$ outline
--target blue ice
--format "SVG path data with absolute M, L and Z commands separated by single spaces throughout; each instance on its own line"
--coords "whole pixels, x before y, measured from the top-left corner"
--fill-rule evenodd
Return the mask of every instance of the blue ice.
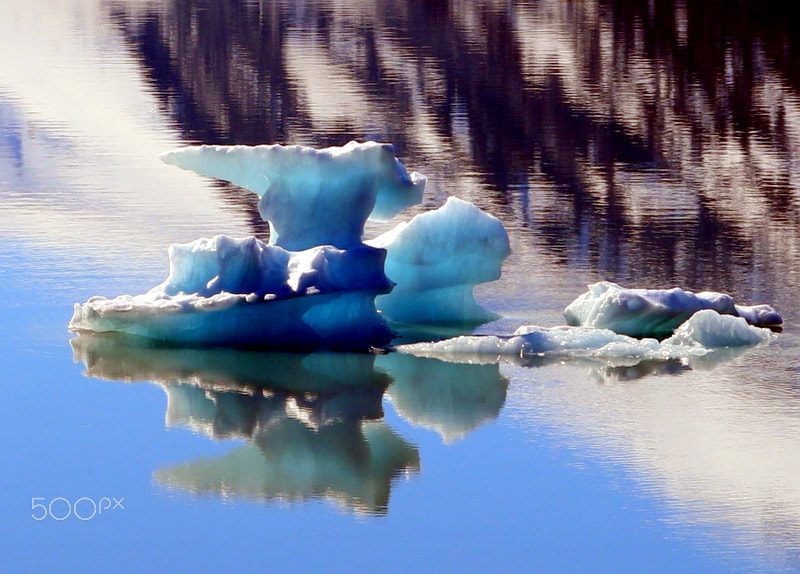
M 405 169 L 389 143 L 351 143 L 319 150 L 301 146 L 190 146 L 161 154 L 164 162 L 208 176 L 228 180 L 259 195 L 259 212 L 270 224 L 269 244 L 254 238 L 219 236 L 168 247 L 170 271 L 165 281 L 141 296 L 95 297 L 76 305 L 69 328 L 74 331 L 127 333 L 170 345 L 362 350 L 390 345 L 401 325 L 458 325 L 471 328 L 498 316 L 475 302 L 473 286 L 500 278 L 501 265 L 510 252 L 508 235 L 500 220 L 453 196 L 438 209 L 424 213 L 365 243 L 363 230 L 367 219 L 384 220 L 421 201 L 427 178 Z M 765 343 L 771 333 L 759 327 L 780 325 L 781 318 L 769 305 L 737 306 L 729 295 L 711 292 L 695 293 L 681 290 L 626 289 L 609 282 L 596 283 L 564 310 L 568 326 L 549 328 L 529 326 L 507 336 L 469 336 L 432 343 L 399 346 L 397 350 L 417 354 L 486 356 L 560 354 L 602 356 L 631 356 L 666 359 L 706 353 L 708 349 Z
M 189 146 L 160 155 L 165 162 L 206 175 L 226 179 L 259 194 L 259 211 L 269 222 L 271 231 L 269 245 L 255 239 L 222 236 L 169 246 L 170 273 L 166 280 L 143 295 L 93 298 L 76 306 L 69 328 L 75 331 L 127 333 L 170 344 L 195 346 L 210 345 L 281 348 L 325 348 L 359 350 L 388 345 L 394 334 L 385 320 L 427 322 L 485 321 L 493 316 L 479 307 L 472 297 L 473 285 L 500 277 L 500 264 L 508 253 L 508 237 L 501 223 L 470 204 L 453 198 L 438 211 L 422 214 L 369 245 L 362 242 L 366 219 L 386 219 L 421 200 L 426 177 L 406 170 L 389 144 L 351 142 L 344 146 L 318 150 L 301 146 Z M 387 297 L 377 309 L 374 298 L 389 295 L 398 283 L 397 297 Z M 420 265 L 410 263 L 410 259 L 424 259 Z

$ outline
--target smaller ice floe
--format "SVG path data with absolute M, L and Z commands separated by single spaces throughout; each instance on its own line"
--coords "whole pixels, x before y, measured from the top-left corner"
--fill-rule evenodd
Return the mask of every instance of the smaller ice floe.
M 391 291 L 392 284 L 383 273 L 385 251 L 364 245 L 343 250 L 327 245 L 292 253 L 280 247 L 266 244 L 253 237 L 241 239 L 218 236 L 169 247 L 170 272 L 166 281 L 140 296 L 123 295 L 112 299 L 94 297 L 84 304 L 76 304 L 69 328 L 74 331 L 120 332 L 178 345 L 218 345 L 254 347 L 363 349 L 388 343 L 393 335 L 375 308 L 374 296 Z
M 680 325 L 699 310 L 712 309 L 721 314 L 743 317 L 748 323 L 761 327 L 775 327 L 782 324 L 782 317 L 769 305 L 744 306 L 735 304 L 731 295 L 714 292 L 693 293 L 679 288 L 667 289 L 627 289 L 610 282 L 599 282 L 589 286 L 589 291 L 580 296 L 567 306 L 564 313 L 568 325 L 603 328 L 634 337 L 667 337 Z
M 426 177 L 415 172 L 409 173 L 395 155 L 392 144 L 373 142 L 360 143 L 353 141 L 342 147 L 332 147 L 319 150 L 303 146 L 262 145 L 256 146 L 190 146 L 166 152 L 158 156 L 166 163 L 231 182 L 259 195 L 259 213 L 270 224 L 270 243 L 295 251 L 328 244 L 341 248 L 361 244 L 364 224 L 367 219 L 386 221 L 404 209 L 421 201 L 426 182 Z
M 401 323 L 432 324 L 462 323 L 476 325 L 498 317 L 482 307 L 474 300 L 473 287 L 478 284 L 495 280 L 500 277 L 502 261 L 510 254 L 508 235 L 501 222 L 472 204 L 451 196 L 441 208 L 415 216 L 409 223 L 401 223 L 387 233 L 367 242 L 370 246 L 384 248 L 388 251 L 385 267 L 386 275 L 397 284 L 391 293 L 378 297 L 376 304 L 388 320 Z
M 612 330 L 589 327 L 561 326 L 550 328 L 535 326 L 522 326 L 511 336 L 489 335 L 463 336 L 436 342 L 420 343 L 396 346 L 398 352 L 459 362 L 469 361 L 486 362 L 505 356 L 521 357 L 542 356 L 612 360 L 623 358 L 634 358 L 640 360 L 660 360 L 681 359 L 704 356 L 720 348 L 751 346 L 769 342 L 773 334 L 769 329 L 749 325 L 744 318 L 721 314 L 714 310 L 703 310 L 694 314 L 675 331 L 674 335 L 661 342 L 654 338 L 639 339 L 616 333 Z

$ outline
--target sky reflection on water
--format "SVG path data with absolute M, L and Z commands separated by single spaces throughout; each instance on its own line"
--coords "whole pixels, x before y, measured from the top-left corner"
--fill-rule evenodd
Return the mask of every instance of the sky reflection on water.
M 43 3 L 0 2 L 0 310 L 6 328 L 0 337 L 9 408 L 3 440 L 9 459 L 3 554 L 11 571 L 81 570 L 112 571 L 234 569 L 266 564 L 243 533 L 269 534 L 269 566 L 314 570 L 336 564 L 354 571 L 450 571 L 456 563 L 471 571 L 792 571 L 800 570 L 800 456 L 800 402 L 798 158 L 800 107 L 796 24 L 782 12 L 710 2 L 494 2 L 86 1 L 54 0 Z M 506 317 L 481 329 L 504 333 L 524 323 L 558 324 L 563 307 L 597 277 L 630 284 L 728 291 L 744 302 L 774 304 L 786 319 L 786 331 L 771 345 L 709 364 L 659 363 L 616 365 L 550 362 L 459 364 L 396 355 L 327 358 L 244 356 L 106 349 L 72 340 L 89 378 L 73 363 L 66 326 L 73 303 L 97 294 L 139 293 L 166 277 L 166 245 L 217 233 L 266 235 L 250 194 L 161 165 L 155 154 L 186 142 L 340 144 L 352 138 L 391 140 L 406 165 L 429 176 L 431 184 L 420 210 L 439 205 L 450 193 L 474 202 L 505 222 L 515 250 L 499 282 L 479 289 L 481 303 Z M 37 523 L 29 517 L 28 498 L 126 496 L 130 509 L 105 521 Z M 152 381 L 163 387 L 102 381 Z

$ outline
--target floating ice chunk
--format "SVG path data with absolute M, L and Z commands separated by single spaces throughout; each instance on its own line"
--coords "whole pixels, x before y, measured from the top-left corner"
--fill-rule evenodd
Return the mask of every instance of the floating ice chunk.
M 750 346 L 768 342 L 773 335 L 769 329 L 756 327 L 749 324 L 745 318 L 719 314 L 713 310 L 707 309 L 699 311 L 677 328 L 672 336 L 662 342 L 664 346 L 698 346 L 710 349 L 726 347 L 733 347 Z
M 659 349 L 658 341 L 654 339 L 645 339 L 641 340 L 617 334 L 610 330 L 587 327 L 572 327 L 564 326 L 549 328 L 534 326 L 521 327 L 514 335 L 478 335 L 462 336 L 435 342 L 426 342 L 396 346 L 397 351 L 425 357 L 432 357 L 459 362 L 466 359 L 472 362 L 487 362 L 496 361 L 499 356 L 512 356 L 521 357 L 539 355 L 590 357 L 599 355 L 630 356 L 643 357 L 656 353 Z
M 782 318 L 770 305 L 762 304 L 750 306 L 735 305 L 735 310 L 738 315 L 746 320 L 749 324 L 764 327 L 777 327 L 783 324 Z
M 703 309 L 712 309 L 722 314 L 744 317 L 748 322 L 760 326 L 775 326 L 783 323 L 781 318 L 769 305 L 760 305 L 751 307 L 735 305 L 732 297 L 723 293 L 709 292 L 693 293 L 677 288 L 661 290 L 655 289 L 627 289 L 610 282 L 599 282 L 589 286 L 589 290 L 569 304 L 565 310 L 565 317 L 568 325 L 607 328 L 619 333 L 637 337 L 665 337 L 695 313 Z
M 772 336 L 771 330 L 749 325 L 743 318 L 720 314 L 713 310 L 702 310 L 691 317 L 677 329 L 673 336 L 661 342 L 653 338 L 640 339 L 616 333 L 610 330 L 591 327 L 562 326 L 550 328 L 535 326 L 522 326 L 511 336 L 487 335 L 462 336 L 436 342 L 418 343 L 396 346 L 397 351 L 424 357 L 434 357 L 462 362 L 466 360 L 473 362 L 490 361 L 502 356 L 526 357 L 534 355 L 600 359 L 636 358 L 642 360 L 665 360 L 704 356 L 718 348 L 750 346 L 769 342 Z
M 260 197 L 259 212 L 270 225 L 270 243 L 295 251 L 326 244 L 347 248 L 361 243 L 364 223 L 368 219 L 387 220 L 406 207 L 420 202 L 426 181 L 425 177 L 415 172 L 409 173 L 394 155 L 392 144 L 372 142 L 351 142 L 342 147 L 332 147 L 320 150 L 302 146 L 263 145 L 257 146 L 191 146 L 163 153 L 159 156 L 164 162 L 205 175 L 229 181 L 252 191 Z
M 374 296 L 391 291 L 392 284 L 383 273 L 384 251 L 363 245 L 341 250 L 331 246 L 320 246 L 295 254 L 279 247 L 267 245 L 254 238 L 236 239 L 218 235 L 212 239 L 201 239 L 185 245 L 174 245 L 169 248 L 170 273 L 166 281 L 143 295 L 125 295 L 110 299 L 95 296 L 83 305 L 77 304 L 69 328 L 74 331 L 121 332 L 179 345 L 218 345 L 293 348 L 324 348 L 363 349 L 388 343 L 393 335 L 375 309 Z
M 481 323 L 497 317 L 476 303 L 472 294 L 474 285 L 499 279 L 502 262 L 510 253 L 508 236 L 501 222 L 472 204 L 451 196 L 441 208 L 415 216 L 409 223 L 401 223 L 393 229 L 366 243 L 388 250 L 384 273 L 398 285 L 392 292 L 377 299 L 377 306 L 389 320 L 405 323 Z

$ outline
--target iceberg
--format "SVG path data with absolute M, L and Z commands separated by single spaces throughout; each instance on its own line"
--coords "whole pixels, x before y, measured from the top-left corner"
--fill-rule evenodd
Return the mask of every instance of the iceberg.
M 218 236 L 169 247 L 170 273 L 165 281 L 144 294 L 135 296 L 124 295 L 111 299 L 94 297 L 84 304 L 76 304 L 69 328 L 74 331 L 127 333 L 170 344 L 187 345 L 223 345 L 247 347 L 363 349 L 388 344 L 393 334 L 375 308 L 374 296 L 391 291 L 392 284 L 383 273 L 385 251 L 360 244 L 345 251 L 328 245 L 292 253 L 278 246 L 268 245 L 253 237 L 240 239 Z
M 161 154 L 164 162 L 237 183 L 260 195 L 259 212 L 269 221 L 271 230 L 269 245 L 251 237 L 242 239 L 220 236 L 169 247 L 170 274 L 164 283 L 139 296 L 124 295 L 111 299 L 96 297 L 76 306 L 69 327 L 72 331 L 121 332 L 172 345 L 203 346 L 215 345 L 301 349 L 320 348 L 363 350 L 387 344 L 394 336 L 375 307 L 375 296 L 390 292 L 394 284 L 384 275 L 385 250 L 362 244 L 363 227 L 368 217 L 384 219 L 421 200 L 426 178 L 407 169 L 395 158 L 390 144 L 352 142 L 344 146 L 320 150 L 299 146 L 192 146 Z
M 234 238 L 223 235 L 168 247 L 169 275 L 163 283 L 138 296 L 96 297 L 75 306 L 69 329 L 78 332 L 117 332 L 172 346 L 219 346 L 303 350 L 325 349 L 363 351 L 386 347 L 401 336 L 407 341 L 431 341 L 450 334 L 468 333 L 476 326 L 499 317 L 475 301 L 474 286 L 499 279 L 503 262 L 511 252 L 508 234 L 499 220 L 467 202 L 451 196 L 440 208 L 417 215 L 372 240 L 363 241 L 366 219 L 385 220 L 421 200 L 427 178 L 402 166 L 390 144 L 353 142 L 320 150 L 301 146 L 190 146 L 160 154 L 166 163 L 233 182 L 259 195 L 259 212 L 271 224 L 268 244 L 254 237 Z M 660 358 L 703 353 L 713 347 L 758 344 L 765 335 L 748 329 L 747 323 L 760 327 L 781 325 L 782 319 L 770 305 L 738 306 L 729 295 L 711 292 L 693 293 L 679 289 L 625 289 L 611 282 L 595 283 L 565 309 L 566 327 L 524 329 L 511 335 L 450 338 L 438 343 L 396 347 L 403 352 L 469 353 L 531 356 L 556 353 L 625 355 Z M 702 310 L 712 310 L 716 315 L 699 315 Z
M 415 172 L 409 173 L 395 155 L 392 144 L 373 142 L 360 143 L 353 141 L 342 147 L 331 147 L 319 150 L 299 145 L 217 146 L 204 145 L 186 147 L 166 152 L 159 156 L 165 163 L 231 182 L 259 195 L 259 213 L 270 225 L 270 244 L 297 251 L 321 245 L 333 245 L 342 249 L 361 244 L 364 224 L 368 218 L 385 222 L 404 209 L 421 201 L 426 182 L 426 177 Z
M 520 358 L 537 356 L 607 360 L 629 359 L 662 361 L 702 357 L 724 348 L 748 347 L 768 343 L 774 335 L 770 329 L 752 326 L 743 318 L 719 313 L 711 308 L 697 312 L 677 328 L 672 336 L 662 341 L 652 338 L 637 338 L 596 327 L 564 326 L 552 327 L 522 326 L 512 335 L 481 335 L 461 336 L 434 342 L 415 343 L 395 346 L 396 351 L 422 357 L 433 357 L 456 362 L 488 362 L 503 357 L 515 357 Z
M 69 329 L 80 332 L 121 332 L 168 345 L 259 347 L 264 348 L 362 350 L 386 346 L 396 335 L 387 323 L 479 324 L 495 317 L 476 303 L 472 294 L 473 285 L 500 277 L 500 264 L 510 251 L 508 237 L 500 221 L 466 202 L 451 197 L 440 209 L 420 215 L 368 243 L 362 242 L 366 219 L 383 220 L 420 201 L 427 178 L 415 172 L 409 173 L 394 155 L 391 144 L 351 142 L 344 146 L 319 150 L 301 146 L 192 146 L 166 152 L 159 157 L 166 163 L 236 183 L 259 195 L 259 212 L 271 224 L 268 244 L 253 238 L 232 238 L 223 235 L 168 247 L 170 273 L 164 282 L 141 295 L 110 298 L 97 296 L 75 306 Z
M 679 288 L 667 289 L 627 289 L 610 282 L 599 282 L 589 286 L 589 291 L 581 295 L 566 307 L 564 314 L 568 325 L 604 328 L 633 337 L 668 337 L 680 325 L 701 309 L 712 309 L 719 313 L 743 318 L 750 324 L 762 327 L 776 327 L 782 324 L 782 317 L 769 305 L 744 306 L 735 304 L 731 295 L 715 292 L 692 293 Z
M 511 252 L 507 232 L 499 220 L 470 203 L 451 196 L 441 208 L 415 216 L 410 222 L 400 223 L 393 229 L 367 242 L 371 246 L 387 250 L 385 273 L 397 285 L 392 291 L 377 298 L 376 304 L 388 320 L 401 323 L 424 324 L 480 324 L 498 318 L 496 314 L 487 311 L 476 302 L 473 295 L 473 287 L 478 284 L 493 281 L 500 277 L 502 263 Z

